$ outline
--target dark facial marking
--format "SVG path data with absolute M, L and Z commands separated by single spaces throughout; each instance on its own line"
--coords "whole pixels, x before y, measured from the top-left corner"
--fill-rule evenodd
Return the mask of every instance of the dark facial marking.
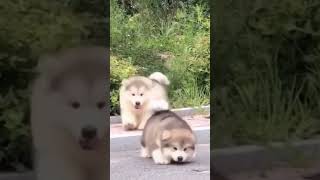
M 77 101 L 72 101 L 71 104 L 70 104 L 73 109 L 78 109 L 80 107 L 80 103 Z
M 97 108 L 100 109 L 101 109 L 105 107 L 106 103 L 105 101 L 102 101 L 97 103 Z

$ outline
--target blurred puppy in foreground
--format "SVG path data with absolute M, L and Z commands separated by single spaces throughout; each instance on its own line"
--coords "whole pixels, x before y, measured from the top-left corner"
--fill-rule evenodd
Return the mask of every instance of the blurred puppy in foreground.
M 71 49 L 49 56 L 40 62 L 39 71 L 39 75 L 34 82 L 31 100 L 31 123 L 34 147 L 35 149 L 35 160 L 36 176 L 37 180 L 106 180 L 108 176 L 107 171 L 107 137 L 108 131 L 106 117 L 108 116 L 106 108 L 106 100 L 107 62 L 108 51 L 104 48 L 79 48 Z
M 152 157 L 156 164 L 168 164 L 172 162 L 181 163 L 191 161 L 195 157 L 196 153 L 195 151 L 196 139 L 195 135 L 190 127 L 187 122 L 171 111 L 167 110 L 159 111 L 153 114 L 147 122 L 142 135 L 141 144 L 142 145 L 141 154 L 142 157 Z

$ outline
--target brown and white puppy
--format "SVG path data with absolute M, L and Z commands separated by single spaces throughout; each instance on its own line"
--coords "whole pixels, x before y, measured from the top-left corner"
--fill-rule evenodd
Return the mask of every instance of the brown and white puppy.
M 169 106 L 167 94 L 167 87 L 170 83 L 166 76 L 159 72 L 154 72 L 149 77 L 139 76 L 134 76 L 129 78 L 122 81 L 122 85 L 120 89 L 120 104 L 122 124 L 125 130 L 143 129 L 147 120 L 155 111 L 160 110 L 165 110 L 169 109 Z
M 108 128 L 106 120 L 107 114 L 106 100 L 107 62 L 108 50 L 105 48 L 94 47 L 92 48 L 79 48 L 69 49 L 49 56 L 40 62 L 39 71 L 39 75 L 33 83 L 31 102 L 31 124 L 35 153 L 36 179 L 41 180 L 104 180 L 108 178 L 107 171 L 108 165 L 107 158 L 107 142 Z
M 141 141 L 142 148 L 141 151 L 141 157 L 152 157 L 156 164 L 168 164 L 172 162 L 177 162 L 179 163 L 191 161 L 195 156 L 195 151 L 196 139 L 195 135 L 190 127 L 184 120 L 171 111 L 167 110 L 165 111 L 159 111 L 154 114 L 148 121 L 144 129 Z

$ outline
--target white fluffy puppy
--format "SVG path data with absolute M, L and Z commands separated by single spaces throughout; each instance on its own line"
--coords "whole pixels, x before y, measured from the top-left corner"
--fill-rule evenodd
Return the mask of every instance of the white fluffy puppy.
M 167 94 L 167 87 L 170 83 L 167 77 L 163 74 L 159 72 L 154 72 L 149 77 L 139 76 L 134 76 L 129 78 L 122 81 L 122 85 L 120 89 L 120 101 L 121 117 L 123 126 L 125 130 L 143 129 L 146 123 L 148 118 L 156 111 L 169 109 L 169 104 Z

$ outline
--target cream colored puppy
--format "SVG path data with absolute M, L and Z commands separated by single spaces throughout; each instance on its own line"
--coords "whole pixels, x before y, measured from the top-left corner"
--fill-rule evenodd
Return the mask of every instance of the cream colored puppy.
M 172 162 L 182 163 L 191 161 L 195 156 L 195 152 L 196 138 L 192 130 L 188 124 L 176 114 L 168 110 L 166 111 L 159 111 L 152 115 L 145 126 L 141 140 L 141 156 L 147 158 L 151 156 L 156 164 L 168 164 Z
M 166 76 L 159 72 L 155 72 L 148 77 L 140 76 L 134 76 L 129 78 L 122 81 L 122 85 L 120 89 L 120 104 L 122 124 L 125 130 L 143 129 L 148 118 L 156 111 L 169 109 L 169 106 L 167 94 L 167 87 L 170 83 Z

